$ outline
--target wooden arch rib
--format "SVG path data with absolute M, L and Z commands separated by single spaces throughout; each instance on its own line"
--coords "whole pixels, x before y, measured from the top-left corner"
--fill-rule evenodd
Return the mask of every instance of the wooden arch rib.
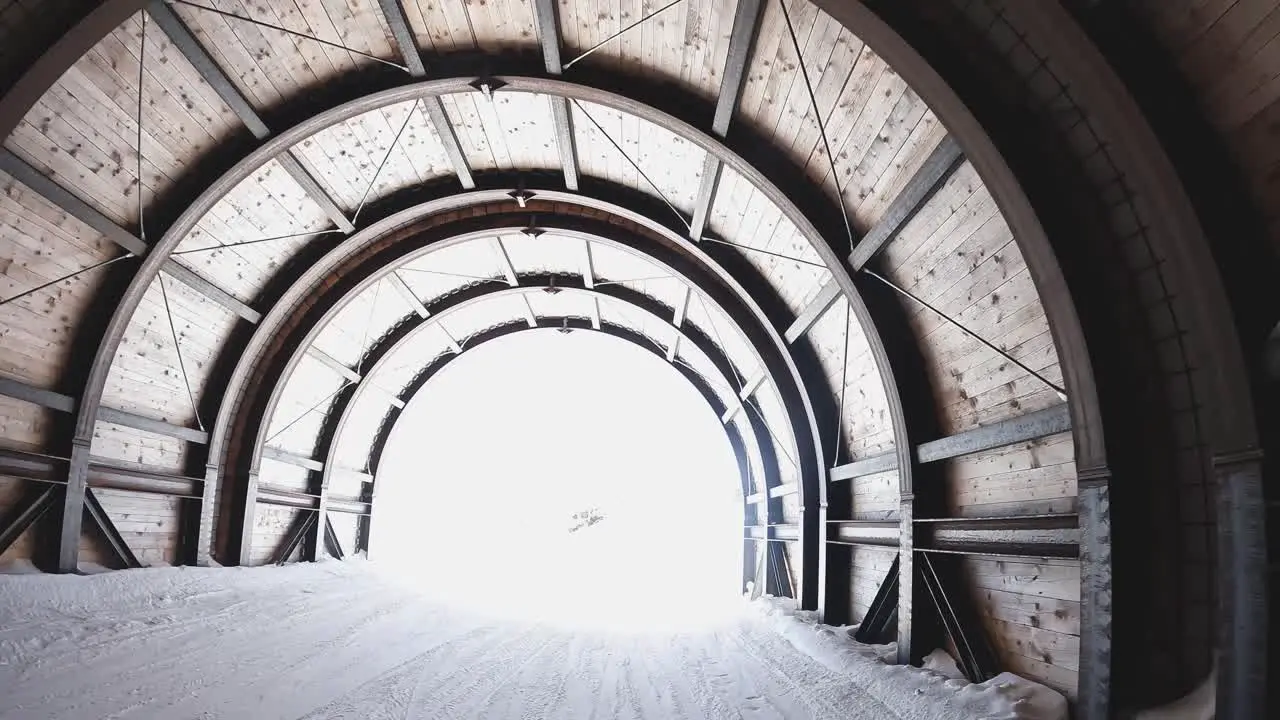
M 87 446 L 92 434 L 107 373 L 128 323 L 143 294 L 179 242 L 194 228 L 199 219 L 239 182 L 253 173 L 256 169 L 306 137 L 322 129 L 377 108 L 422 97 L 472 91 L 473 76 L 405 84 L 375 93 L 324 112 L 265 142 L 204 191 L 164 233 L 145 258 L 108 323 L 87 378 L 75 426 L 72 469 L 74 474 L 88 462 Z M 661 126 L 712 154 L 741 175 L 781 210 L 822 258 L 849 302 L 867 337 L 889 400 L 903 491 L 910 491 L 910 444 L 891 365 L 872 317 L 843 263 L 806 214 L 767 176 L 722 142 L 666 112 L 607 90 L 559 80 L 503 75 L 504 92 L 528 92 L 570 98 L 619 110 Z M 823 507 L 820 498 L 813 497 L 813 510 L 820 513 Z
M 438 208 L 458 203 L 457 195 L 401 212 L 350 238 L 329 253 L 294 284 L 261 323 L 241 355 L 212 434 L 211 459 L 220 458 L 224 442 L 228 448 L 222 467 L 247 469 L 246 500 L 238 509 L 239 553 L 243 560 L 247 534 L 252 528 L 252 499 L 265 443 L 267 423 L 279 401 L 287 379 L 317 335 L 350 299 L 391 273 L 395 267 L 434 250 L 521 229 L 530 211 L 538 212 L 538 227 L 641 255 L 660 270 L 705 293 L 742 331 L 783 399 L 798 453 L 802 495 L 823 497 L 825 484 L 819 433 L 808 390 L 781 337 L 732 277 L 683 237 L 670 248 L 618 223 L 589 217 L 577 217 L 532 205 L 530 210 L 518 209 L 506 198 L 494 205 L 470 205 L 468 211 L 440 216 Z M 815 553 L 805 567 L 809 589 L 801 591 L 815 605 L 821 596 L 823 555 Z M 712 343 L 686 333 L 728 379 L 734 372 L 728 358 Z M 771 453 L 768 430 L 753 423 L 755 440 L 762 453 Z M 778 484 L 776 458 L 763 455 L 768 487 Z M 617 296 L 650 313 L 644 298 L 615 290 Z M 206 494 L 211 498 L 218 479 L 212 475 L 206 480 Z M 407 319 L 411 327 L 424 327 L 428 322 L 412 314 Z M 341 294 L 339 299 L 323 295 L 336 281 Z M 471 193 L 472 199 L 493 198 L 497 191 Z M 814 532 L 821 527 L 819 515 L 808 518 Z M 262 359 L 274 355 L 277 359 L 273 366 Z M 433 320 L 441 308 L 432 307 Z M 333 437 L 324 440 L 332 449 Z M 330 450 L 327 464 L 334 464 Z

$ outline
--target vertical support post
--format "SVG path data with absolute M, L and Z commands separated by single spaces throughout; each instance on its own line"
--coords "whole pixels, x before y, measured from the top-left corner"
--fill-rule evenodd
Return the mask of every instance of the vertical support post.
M 1107 467 L 1081 469 L 1078 473 L 1078 522 L 1080 526 L 1081 602 L 1080 673 L 1077 712 L 1079 718 L 1102 719 L 1110 717 L 1110 688 L 1112 673 L 1112 561 L 1110 519 L 1110 471 Z
M 61 573 L 74 573 L 78 571 L 80 539 L 84 512 L 91 439 L 76 436 L 72 441 L 68 480 L 63 496 L 63 505 L 59 532 L 55 571 Z
M 243 489 L 244 495 L 241 511 L 237 564 L 244 566 L 250 565 L 250 560 L 254 530 L 256 503 L 258 492 L 259 478 L 257 470 L 253 470 L 248 473 Z
M 1219 545 L 1218 549 L 1219 595 L 1218 666 L 1216 716 L 1225 719 L 1265 717 L 1268 697 L 1267 658 L 1267 633 L 1258 631 L 1268 625 L 1267 602 L 1268 581 L 1265 527 L 1266 502 L 1263 494 L 1261 451 L 1247 450 L 1242 452 L 1214 455 L 1213 466 L 1218 492 Z
M 913 652 L 912 641 L 913 622 L 914 578 L 914 495 L 909 489 L 900 492 L 899 511 L 898 600 L 897 664 L 910 664 Z

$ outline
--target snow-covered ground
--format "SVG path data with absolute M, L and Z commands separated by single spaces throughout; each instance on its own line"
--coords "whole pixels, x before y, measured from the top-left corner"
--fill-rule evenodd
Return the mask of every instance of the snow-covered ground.
M 602 718 L 831 718 L 879 720 L 897 718 L 1051 718 L 1040 702 L 1018 701 L 1037 688 L 1005 678 L 974 686 L 933 672 L 884 665 L 875 655 L 885 649 L 856 645 L 843 630 L 819 626 L 781 601 L 746 604 L 698 627 L 646 631 L 510 619 L 444 605 L 362 560 L 248 569 L 149 569 L 84 576 L 0 575 L 0 718 Z

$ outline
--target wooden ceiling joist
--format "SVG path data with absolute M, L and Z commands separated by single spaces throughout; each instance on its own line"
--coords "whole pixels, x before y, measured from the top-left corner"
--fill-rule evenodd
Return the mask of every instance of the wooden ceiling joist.
M 825 283 L 814 298 L 803 310 L 793 323 L 789 326 L 784 335 L 788 343 L 793 343 L 806 334 L 823 315 L 843 294 L 836 280 L 832 278 Z
M 453 126 L 439 96 L 422 97 L 421 103 L 428 119 L 431 124 L 460 183 L 464 189 L 474 189 L 476 185 L 471 169 Z
M 8 174 L 41 196 L 49 202 L 90 227 L 120 247 L 137 256 L 145 255 L 148 250 L 147 244 L 131 232 L 123 228 L 96 209 L 29 164 L 6 148 L 0 148 L 0 170 Z
M 400 0 L 379 0 L 379 5 L 391 31 L 397 47 L 403 60 L 411 75 L 415 77 L 424 77 L 426 72 L 419 49 L 414 39 L 413 33 Z
M 562 98 L 550 97 L 556 140 L 566 187 L 576 191 L 579 187 L 579 173 L 576 143 L 574 137 L 572 118 L 568 100 Z M 535 22 L 547 72 L 552 75 L 560 75 L 563 71 L 560 43 L 560 27 L 556 0 L 535 0 Z
M 746 76 L 748 62 L 759 31 L 760 19 L 764 4 L 763 0 L 741 0 L 738 4 L 735 13 L 728 52 L 712 125 L 712 133 L 722 138 L 726 136 L 732 118 L 740 99 Z M 691 239 L 700 240 L 705 232 L 708 214 L 714 202 L 722 172 L 722 162 L 709 152 L 704 161 L 699 189 L 697 194 L 689 232 Z
M 856 271 L 860 270 L 871 260 L 920 209 L 959 167 L 964 160 L 964 155 L 955 139 L 948 135 L 939 144 L 903 189 L 894 199 L 883 216 L 854 247 L 849 257 L 850 266 Z
M 208 444 L 208 434 L 204 431 L 150 418 L 131 412 L 103 406 L 99 411 L 99 420 L 178 439 L 197 444 Z M 77 404 L 76 399 L 68 395 L 37 387 L 16 379 L 0 376 L 0 395 L 31 403 L 55 411 L 69 413 L 74 412 Z
M 147 7 L 147 11 L 171 42 L 211 87 L 233 113 L 259 141 L 271 136 L 270 130 L 250 102 L 228 76 L 218 66 L 211 56 L 167 3 L 162 0 L 151 0 Z M 290 151 L 285 151 L 276 159 L 282 167 L 316 203 L 335 225 L 344 232 L 351 232 L 355 227 L 331 197 Z

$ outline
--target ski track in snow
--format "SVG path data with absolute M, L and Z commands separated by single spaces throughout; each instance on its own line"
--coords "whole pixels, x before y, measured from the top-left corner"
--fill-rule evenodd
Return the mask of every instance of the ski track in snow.
M 1000 703 L 959 704 L 919 697 L 888 705 L 831 662 L 819 662 L 776 629 L 780 614 L 740 613 L 714 628 L 648 633 L 564 628 L 553 624 L 500 620 L 440 605 L 360 560 L 270 568 L 150 569 L 81 577 L 26 575 L 0 578 L 0 718 L 345 718 L 413 720 L 465 718 L 561 718 L 578 720 L 731 718 L 749 720 L 802 718 L 860 720 L 1031 716 L 1002 712 Z M 927 676 L 936 696 L 943 679 Z

